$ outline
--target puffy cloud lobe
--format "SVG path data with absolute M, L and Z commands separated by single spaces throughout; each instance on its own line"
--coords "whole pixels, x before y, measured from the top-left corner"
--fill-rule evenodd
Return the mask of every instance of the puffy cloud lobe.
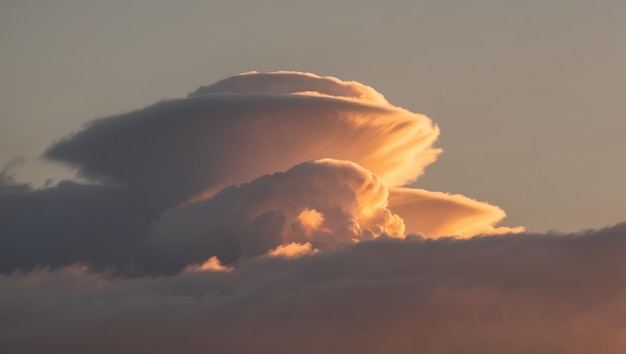
M 584 354 L 593 352 L 613 354 L 623 353 L 626 306 L 626 223 L 610 228 L 571 235 L 529 234 L 478 237 L 467 239 L 380 239 L 362 242 L 340 251 L 313 254 L 303 258 L 263 257 L 245 261 L 229 272 L 190 272 L 164 277 L 110 279 L 101 274 L 87 272 L 76 266 L 55 271 L 41 270 L 1 277 L 0 306 L 3 324 L 0 328 L 0 347 L 8 352 L 37 353 L 44 351 L 71 353 L 167 353 L 184 350 L 229 353 L 357 352 L 362 353 L 527 353 Z
M 261 255 L 284 244 L 309 243 L 315 248 L 323 250 L 335 250 L 351 243 L 375 238 L 383 234 L 394 237 L 404 237 L 404 225 L 402 220 L 387 208 L 388 189 L 378 177 L 352 162 L 324 159 L 295 166 L 287 171 L 264 176 L 241 186 L 227 188 L 208 200 L 186 205 L 166 212 L 153 227 L 150 242 L 163 257 L 172 257 L 171 263 L 180 262 L 180 268 L 190 261 L 199 262 L 213 256 L 228 263 Z
M 317 253 L 319 250 L 312 247 L 311 242 L 301 243 L 292 242 L 292 243 L 280 245 L 274 249 L 270 250 L 267 254 L 268 257 L 275 257 L 296 258 Z
M 203 263 L 198 265 L 194 264 L 187 266 L 185 269 L 186 272 L 202 272 L 207 271 L 214 272 L 229 271 L 234 268 L 226 266 L 215 256 L 213 256 Z

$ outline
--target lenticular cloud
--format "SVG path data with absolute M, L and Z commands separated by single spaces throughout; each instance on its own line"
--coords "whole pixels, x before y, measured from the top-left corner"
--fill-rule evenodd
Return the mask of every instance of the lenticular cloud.
M 82 131 L 56 144 L 48 150 L 47 157 L 76 166 L 85 177 L 96 179 L 106 178 L 130 184 L 135 188 L 161 197 L 166 204 L 181 202 L 203 191 L 207 197 L 226 186 L 248 182 L 265 174 L 284 171 L 297 164 L 307 161 L 330 158 L 355 162 L 377 175 L 387 184 L 396 186 L 412 182 L 423 173 L 424 168 L 435 160 L 440 151 L 432 146 L 440 132 L 429 118 L 391 105 L 372 88 L 356 83 L 298 73 L 281 73 L 259 74 L 253 73 L 233 77 L 199 89 L 184 99 L 165 101 L 140 110 L 95 121 Z

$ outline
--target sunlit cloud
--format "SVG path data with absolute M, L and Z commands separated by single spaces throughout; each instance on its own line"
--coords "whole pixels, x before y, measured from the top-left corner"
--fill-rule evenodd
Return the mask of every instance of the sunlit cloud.
M 389 104 L 383 95 L 371 87 L 355 81 L 344 81 L 335 77 L 327 76 L 322 77 L 312 73 L 281 71 L 266 73 L 252 71 L 233 76 L 219 81 L 209 86 L 204 86 L 189 94 L 188 97 L 220 93 L 257 93 L 261 92 L 269 94 L 297 94 L 359 100 L 375 104 L 385 105 Z
M 387 184 L 397 186 L 415 181 L 438 156 L 440 149 L 433 147 L 440 130 L 428 117 L 391 105 L 378 93 L 370 87 L 357 83 L 303 73 L 251 73 L 230 78 L 197 90 L 186 99 L 168 100 L 140 110 L 95 121 L 83 130 L 58 142 L 46 152 L 48 157 L 77 167 L 83 176 L 96 180 L 111 179 L 155 195 L 167 205 L 210 197 L 221 188 L 250 181 L 262 175 L 285 170 L 301 162 L 329 158 L 355 162 L 378 176 Z
M 457 236 L 468 237 L 480 234 L 499 234 L 524 232 L 524 227 L 494 227 L 507 216 L 504 211 L 498 207 L 466 197 L 462 195 L 428 191 L 414 188 L 391 188 L 389 198 L 389 207 L 391 211 L 399 215 L 404 221 L 407 233 L 422 235 L 426 237 Z
M 298 215 L 297 220 L 307 236 L 310 236 L 314 231 L 318 230 L 324 221 L 324 214 L 319 212 L 314 209 L 309 209 L 305 209 Z
M 358 241 L 374 239 L 382 235 L 393 237 L 405 237 L 403 220 L 387 208 L 388 189 L 377 176 L 352 162 L 327 159 L 299 164 L 286 171 L 263 176 L 248 183 L 227 188 L 209 199 L 175 208 L 164 213 L 152 227 L 150 243 L 159 254 L 159 259 L 168 259 L 171 264 L 179 263 L 181 267 L 190 262 L 198 262 L 210 256 L 216 256 L 227 263 L 262 255 L 283 244 L 310 242 L 313 247 L 322 250 L 335 250 Z
M 74 134 L 58 141 L 46 151 L 47 158 L 74 166 L 88 183 L 64 181 L 43 190 L 14 183 L 7 168 L 0 173 L 0 350 L 23 353 L 60 352 L 71 354 L 88 352 L 153 353 L 209 351 L 220 353 L 274 352 L 373 353 L 531 353 L 622 353 L 624 346 L 626 296 L 625 225 L 574 234 L 529 234 L 521 227 L 499 226 L 506 216 L 503 208 L 458 194 L 419 189 L 420 177 L 442 152 L 435 144 L 440 131 L 430 118 L 396 106 L 371 87 L 360 83 L 298 72 L 250 73 L 233 76 L 190 93 L 186 98 L 167 100 L 132 112 L 96 120 Z
M 186 272 L 192 272 L 213 271 L 229 271 L 233 269 L 222 264 L 222 263 L 217 257 L 213 256 L 203 263 L 198 265 L 192 264 L 184 268 Z
M 4 180 L 2 189 L 10 193 L 0 203 L 15 211 L 4 216 L 0 223 L 13 234 L 1 239 L 0 270 L 5 272 L 20 268 L 29 269 L 39 264 L 57 266 L 83 262 L 97 269 L 113 268 L 130 273 L 168 273 L 180 271 L 190 264 L 201 264 L 214 255 L 227 264 L 262 255 L 282 244 L 310 242 L 315 249 L 334 250 L 353 243 L 383 236 L 402 238 L 412 233 L 433 238 L 445 236 L 467 237 L 479 234 L 518 232 L 524 229 L 497 227 L 506 214 L 496 206 L 463 197 L 401 186 L 414 182 L 442 151 L 434 145 L 440 131 L 429 117 L 394 106 L 372 87 L 353 81 L 296 72 L 250 73 L 233 76 L 190 93 L 187 98 L 168 100 L 128 113 L 100 119 L 49 147 L 46 157 L 75 167 L 90 184 L 64 181 L 51 188 L 34 191 Z M 30 237 L 40 240 L 38 252 L 32 252 Z M 59 243 L 72 245 L 60 250 L 54 246 Z
M 270 250 L 267 254 L 267 256 L 272 257 L 297 258 L 302 256 L 314 254 L 320 251 L 313 248 L 310 242 L 303 243 L 299 243 L 293 242 L 292 243 L 280 245 L 274 249 Z

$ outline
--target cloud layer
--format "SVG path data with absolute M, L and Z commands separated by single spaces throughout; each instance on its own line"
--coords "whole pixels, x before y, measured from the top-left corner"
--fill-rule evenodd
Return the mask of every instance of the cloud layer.
M 207 267 L 206 271 L 189 271 L 166 277 L 134 278 L 112 278 L 73 266 L 57 270 L 41 270 L 1 277 L 0 308 L 3 321 L 0 327 L 0 340 L 7 352 L 24 353 L 54 352 L 75 353 L 165 353 L 200 350 L 223 353 L 291 353 L 295 352 L 354 353 L 530 353 L 622 353 L 625 344 L 626 286 L 626 223 L 612 228 L 569 235 L 546 235 L 526 234 L 480 237 L 469 239 L 380 239 L 362 242 L 337 252 L 321 252 L 298 258 L 264 257 L 248 260 L 229 271 Z
M 624 318 L 626 305 L 626 225 L 569 235 L 525 233 L 523 228 L 497 226 L 507 214 L 499 207 L 460 195 L 409 188 L 442 151 L 434 145 L 440 131 L 429 118 L 393 105 L 370 86 L 312 74 L 291 72 L 259 73 L 240 74 L 195 90 L 185 98 L 168 100 L 128 113 L 100 119 L 49 147 L 45 157 L 74 167 L 89 183 L 64 181 L 50 188 L 36 189 L 15 182 L 10 175 L 10 164 L 0 172 L 0 351 L 14 353 L 62 352 L 67 353 L 159 353 L 207 351 L 221 353 L 382 353 L 621 353 L 626 346 Z

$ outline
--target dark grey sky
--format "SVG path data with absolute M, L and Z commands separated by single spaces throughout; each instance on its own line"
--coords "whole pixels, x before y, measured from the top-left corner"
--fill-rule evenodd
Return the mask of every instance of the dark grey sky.
M 164 98 L 182 97 L 199 87 L 243 71 L 298 70 L 363 82 L 376 88 L 393 103 L 430 116 L 442 129 L 439 146 L 447 150 L 416 184 L 425 188 L 464 194 L 499 205 L 508 212 L 507 225 L 523 225 L 535 232 L 549 229 L 570 230 L 602 226 L 626 219 L 626 165 L 624 161 L 626 122 L 623 101 L 626 83 L 626 2 L 619 0 L 485 1 L 327 1 L 305 2 L 281 1 L 106 1 L 4 1 L 0 3 L 0 158 L 1 163 L 19 155 L 28 161 L 14 170 L 18 178 L 40 184 L 49 177 L 62 176 L 61 170 L 36 160 L 48 145 L 90 120 L 146 106 Z

